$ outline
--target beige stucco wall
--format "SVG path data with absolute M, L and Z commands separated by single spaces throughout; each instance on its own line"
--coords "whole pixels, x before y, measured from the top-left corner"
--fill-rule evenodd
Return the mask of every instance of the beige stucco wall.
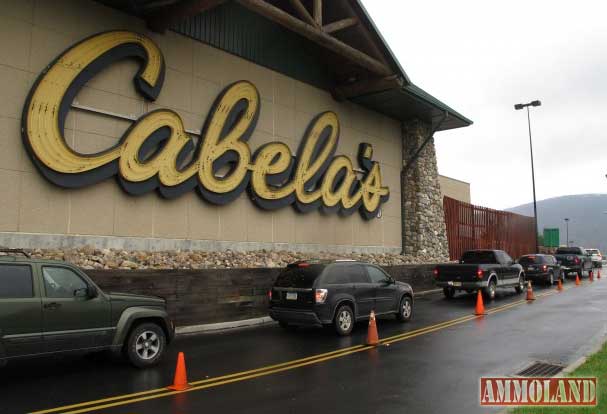
M 401 242 L 399 171 L 401 160 L 401 142 L 398 122 L 352 104 L 335 102 L 328 93 L 172 32 L 161 35 L 146 31 L 143 22 L 91 1 L 79 0 L 4 0 L 0 19 L 0 187 L 0 232 L 7 234 L 41 233 L 45 234 L 225 241 L 349 246 L 399 247 Z M 357 213 L 347 218 L 315 212 L 301 215 L 289 207 L 273 212 L 260 211 L 245 195 L 228 205 L 219 207 L 207 204 L 193 192 L 174 200 L 163 200 L 155 192 L 136 198 L 125 194 L 113 179 L 81 190 L 66 190 L 51 185 L 35 170 L 22 146 L 20 135 L 20 118 L 25 97 L 41 70 L 66 48 L 89 35 L 105 30 L 125 28 L 145 33 L 155 40 L 163 51 L 167 68 L 164 86 L 156 103 L 143 101 L 131 84 L 138 63 L 128 61 L 114 65 L 89 82 L 75 99 L 76 103 L 118 113 L 138 116 L 158 107 L 173 109 L 181 115 L 188 129 L 199 130 L 215 97 L 229 83 L 243 79 L 253 81 L 262 96 L 260 120 L 250 143 L 252 150 L 271 139 L 286 142 L 294 152 L 301 136 L 312 117 L 325 109 L 338 112 L 342 130 L 337 153 L 347 154 L 355 161 L 358 142 L 371 142 L 374 147 L 374 158 L 381 163 L 384 181 L 391 191 L 390 201 L 384 204 L 382 218 L 365 222 Z M 66 141 L 78 152 L 97 152 L 114 144 L 130 123 L 72 109 L 66 123 Z
M 466 182 L 455 179 L 445 176 L 439 175 L 439 180 L 442 196 L 446 196 L 457 200 L 469 203 L 471 202 L 470 188 L 470 184 Z

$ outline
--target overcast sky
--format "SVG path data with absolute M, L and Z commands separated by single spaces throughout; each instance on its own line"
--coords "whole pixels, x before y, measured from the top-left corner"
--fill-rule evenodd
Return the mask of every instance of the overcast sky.
M 531 108 L 531 122 L 534 148 L 537 200 L 561 195 L 607 192 L 606 134 L 607 104 L 607 8 L 601 1 L 532 1 L 512 0 L 505 2 L 472 0 L 454 1 L 362 1 L 408 75 L 414 83 L 474 121 L 471 127 L 436 133 L 439 173 L 470 182 L 473 203 L 500 209 L 532 201 L 531 173 L 526 111 L 514 111 L 513 104 L 538 99 L 542 101 L 542 107 Z

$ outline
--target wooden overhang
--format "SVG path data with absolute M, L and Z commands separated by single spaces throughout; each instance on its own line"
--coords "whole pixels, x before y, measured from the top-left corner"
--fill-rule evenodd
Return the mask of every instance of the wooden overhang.
M 376 27 L 360 0 L 97 0 L 107 5 L 144 18 L 151 30 L 158 32 L 185 27 L 180 32 L 188 31 L 194 19 L 204 22 L 201 18 L 231 7 L 243 8 L 301 37 L 309 44 L 310 54 L 321 60 L 328 73 L 328 80 L 321 86 L 330 91 L 336 100 L 348 100 L 393 118 L 405 121 L 416 117 L 434 125 L 448 112 L 448 118 L 440 124 L 438 131 L 471 125 L 471 121 L 448 106 L 412 83 Z M 266 63 L 244 55 L 259 64 Z M 233 25 L 231 30 L 239 30 L 237 25 Z M 185 34 L 197 38 L 194 32 Z

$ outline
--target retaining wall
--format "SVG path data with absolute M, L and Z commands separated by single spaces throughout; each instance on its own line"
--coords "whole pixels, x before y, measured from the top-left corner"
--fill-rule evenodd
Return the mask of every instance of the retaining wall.
M 84 270 L 106 292 L 122 292 L 161 296 L 167 300 L 168 310 L 177 326 L 183 326 L 242 320 L 267 315 L 267 292 L 282 268 L 249 268 L 243 269 L 162 270 Z M 397 280 L 410 283 L 415 291 L 432 290 L 432 270 L 435 265 L 408 265 L 383 267 Z

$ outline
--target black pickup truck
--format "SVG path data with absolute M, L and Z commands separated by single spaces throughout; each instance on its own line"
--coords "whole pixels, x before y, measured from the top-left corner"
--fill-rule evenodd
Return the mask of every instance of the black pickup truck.
M 584 248 L 580 247 L 558 247 L 554 255 L 561 264 L 561 268 L 565 276 L 579 274 L 580 278 L 584 276 L 584 272 L 592 271 L 593 266 L 591 254 L 588 254 Z
M 490 299 L 494 299 L 497 287 L 514 287 L 517 293 L 522 293 L 524 289 L 525 279 L 522 267 L 514 262 L 508 254 L 500 250 L 473 250 L 464 252 L 458 264 L 450 264 L 438 265 L 434 270 L 435 282 L 438 287 L 442 287 L 445 297 L 452 298 L 456 291 L 464 290 L 470 293 L 482 288 L 486 296 Z

